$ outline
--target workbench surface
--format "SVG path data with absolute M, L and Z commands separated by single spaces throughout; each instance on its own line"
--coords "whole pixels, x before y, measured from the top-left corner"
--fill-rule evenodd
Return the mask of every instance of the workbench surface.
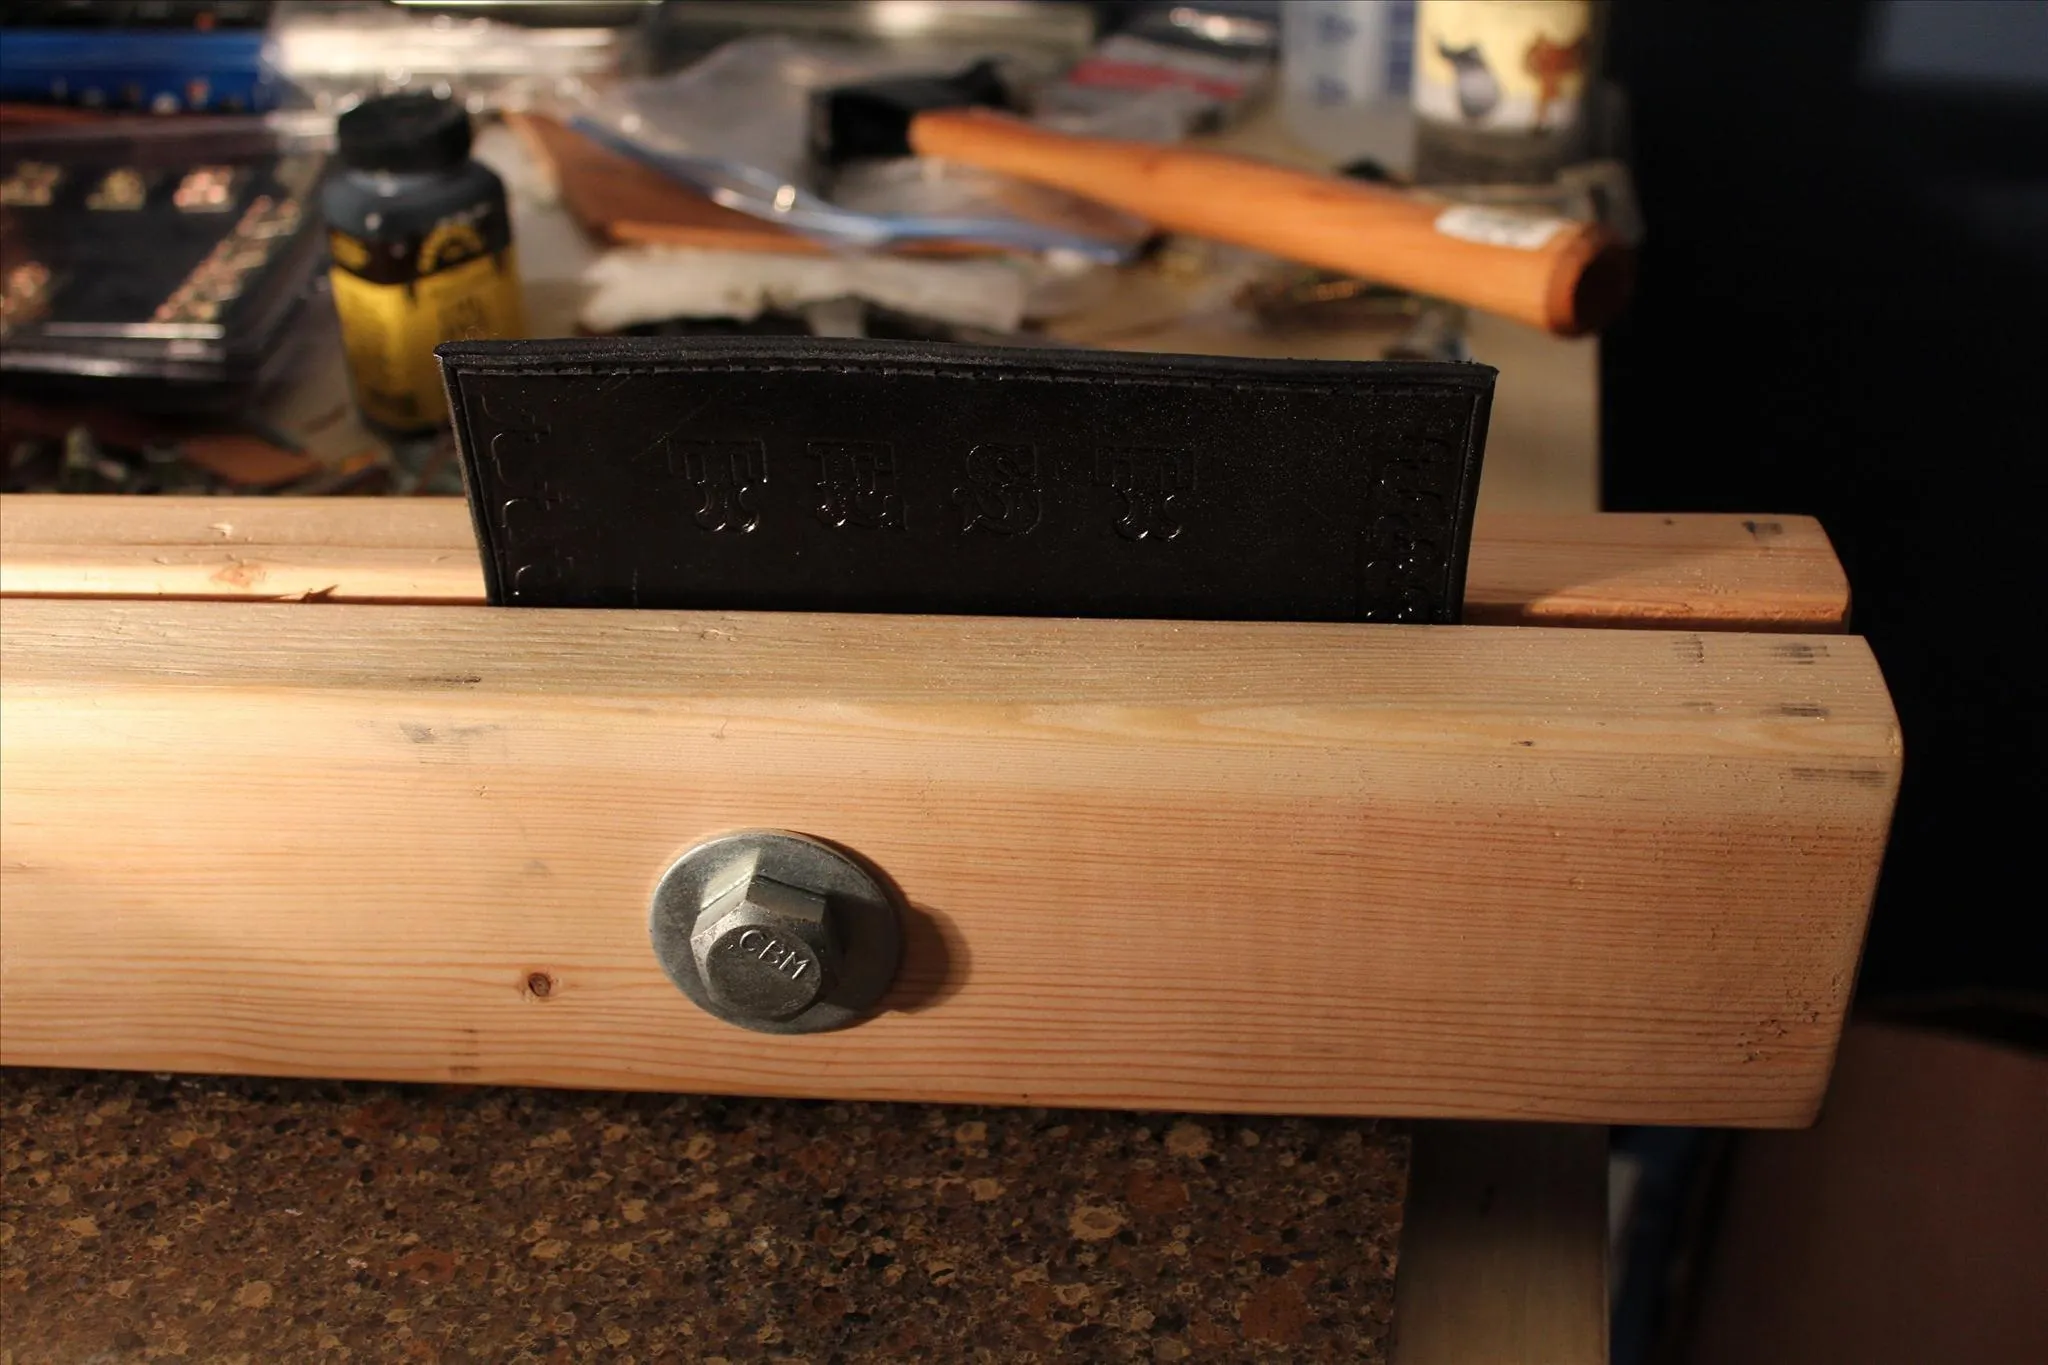
M 0 1076 L 0 1351 L 9 1362 L 188 1360 L 859 1360 L 1385 1360 L 1409 1151 L 1402 1128 L 1377 1122 L 717 1099 L 646 1094 L 178 1078 L 10 1069 Z

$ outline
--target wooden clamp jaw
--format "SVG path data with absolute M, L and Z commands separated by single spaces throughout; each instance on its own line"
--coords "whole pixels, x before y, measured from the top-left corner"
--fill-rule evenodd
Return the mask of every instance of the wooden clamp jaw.
M 0 897 L 0 1062 L 1047 1104 L 1775 1126 L 1812 1119 L 1848 1000 L 1901 762 L 1897 724 L 1871 654 L 1844 626 L 1847 589 L 1816 525 L 1795 517 L 1482 518 L 1472 550 L 1468 618 L 1517 628 L 484 609 L 459 503 L 10 497 L 0 507 Z M 831 838 L 882 868 L 909 902 L 903 970 L 876 1015 L 840 1032 L 782 1038 L 739 1031 L 697 1010 L 663 975 L 648 944 L 648 895 L 675 855 L 710 835 L 755 826 Z

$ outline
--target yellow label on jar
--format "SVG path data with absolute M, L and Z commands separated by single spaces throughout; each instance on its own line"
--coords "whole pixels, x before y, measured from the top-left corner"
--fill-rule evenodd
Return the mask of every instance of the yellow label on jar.
M 476 257 L 405 283 L 377 283 L 336 266 L 330 273 L 347 359 L 359 406 L 370 420 L 402 431 L 437 425 L 447 418 L 445 393 L 432 350 L 443 341 L 489 338 L 515 338 L 524 334 L 523 315 L 514 252 L 509 246 L 499 254 Z

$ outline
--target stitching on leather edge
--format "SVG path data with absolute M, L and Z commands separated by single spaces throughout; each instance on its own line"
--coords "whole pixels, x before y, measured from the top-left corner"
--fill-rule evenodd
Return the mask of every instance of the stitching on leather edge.
M 594 364 L 543 368 L 487 366 L 460 366 L 458 376 L 536 377 L 625 376 L 714 373 L 818 373 L 874 377 L 1026 379 L 1042 382 L 1177 387 L 1212 387 L 1223 383 L 1237 389 L 1268 389 L 1341 395 L 1357 388 L 1321 380 L 1211 376 L 1144 376 L 1107 373 L 1075 375 L 1024 369 L 997 368 L 881 367 L 814 364 L 725 362 L 699 365 L 605 367 Z M 1410 378 L 1372 386 L 1376 394 L 1401 387 L 1422 393 L 1458 393 L 1470 387 L 1466 383 L 1420 384 Z

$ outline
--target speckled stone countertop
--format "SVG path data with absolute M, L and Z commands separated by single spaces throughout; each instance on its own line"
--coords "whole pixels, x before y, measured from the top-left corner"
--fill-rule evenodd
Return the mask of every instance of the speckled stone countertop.
M 7 1363 L 151 1361 L 641 1361 L 1382 1360 L 1390 1321 L 1408 1139 L 1397 1127 L 1364 1122 L 745 1100 L 657 1095 L 0 1071 L 0 1359 Z

